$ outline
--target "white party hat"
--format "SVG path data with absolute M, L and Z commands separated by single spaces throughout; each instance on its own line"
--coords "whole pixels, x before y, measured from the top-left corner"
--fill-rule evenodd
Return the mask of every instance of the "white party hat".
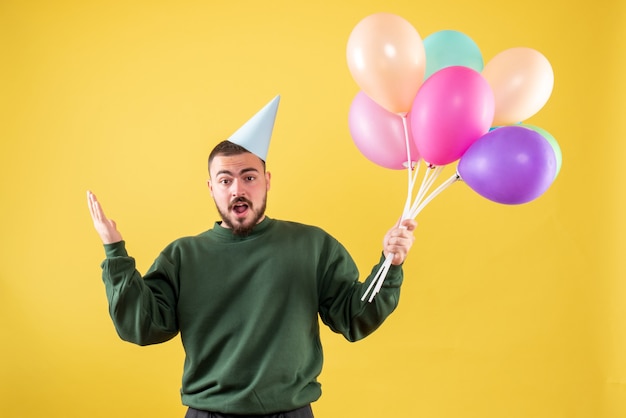
M 278 95 L 267 104 L 233 134 L 227 140 L 243 147 L 263 160 L 266 161 L 270 141 L 277 112 L 278 105 L 281 97 Z

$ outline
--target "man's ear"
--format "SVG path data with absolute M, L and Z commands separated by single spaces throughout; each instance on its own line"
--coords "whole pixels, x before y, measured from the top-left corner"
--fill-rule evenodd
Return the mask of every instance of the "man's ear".
M 268 191 L 270 190 L 270 186 L 271 174 L 268 170 L 265 174 L 266 180 L 266 190 Z
M 211 196 L 213 196 L 212 187 L 212 183 L 210 177 L 207 181 L 207 185 L 210 191 Z

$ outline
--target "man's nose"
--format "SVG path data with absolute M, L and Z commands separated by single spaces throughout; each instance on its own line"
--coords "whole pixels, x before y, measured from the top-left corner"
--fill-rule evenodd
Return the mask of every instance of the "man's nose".
M 232 186 L 232 190 L 231 190 L 233 198 L 234 197 L 236 197 L 245 195 L 245 189 L 243 183 L 237 180 L 234 180 Z

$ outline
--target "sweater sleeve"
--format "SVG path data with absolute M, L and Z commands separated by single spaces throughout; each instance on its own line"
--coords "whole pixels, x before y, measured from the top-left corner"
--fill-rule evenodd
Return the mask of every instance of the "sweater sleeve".
M 137 270 L 134 259 L 127 254 L 124 241 L 105 245 L 106 258 L 102 264 L 103 275 L 109 307 L 109 312 L 117 332 L 121 339 L 140 345 L 146 345 L 159 343 L 172 339 L 178 332 L 176 313 L 176 292 L 167 270 L 167 263 L 157 260 L 144 278 Z
M 375 276 L 384 261 L 383 254 L 378 263 L 364 282 L 359 282 L 359 272 L 351 257 L 342 245 L 338 243 L 331 252 L 322 282 L 323 284 L 320 291 L 320 318 L 334 331 L 340 333 L 349 341 L 356 341 L 364 338 L 376 330 L 395 309 L 398 304 L 403 274 L 402 267 L 392 265 L 388 272 L 382 288 L 371 303 L 367 300 L 361 301 L 363 294 Z

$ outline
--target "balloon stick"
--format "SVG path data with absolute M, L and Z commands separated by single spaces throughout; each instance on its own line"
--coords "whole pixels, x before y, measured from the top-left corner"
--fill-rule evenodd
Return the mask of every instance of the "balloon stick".
M 408 219 L 411 211 L 411 201 L 413 193 L 413 189 L 416 178 L 411 175 L 414 168 L 410 148 L 407 117 L 407 113 L 399 113 L 403 123 L 407 160 L 408 164 L 407 165 L 407 195 L 401 220 Z M 363 295 L 361 300 L 364 301 L 368 293 L 372 292 L 368 302 L 372 302 L 373 298 L 380 290 L 390 267 L 394 254 L 389 253 L 370 284 Z
M 428 203 L 444 190 L 456 181 L 460 180 L 460 176 L 456 173 L 443 183 L 429 195 L 421 202 L 419 204 L 416 208 L 412 209 L 410 217 L 415 218 Z
M 409 140 L 408 125 L 406 113 L 403 113 L 400 115 L 403 123 L 404 132 L 405 136 L 405 142 L 407 157 L 408 164 L 407 169 L 408 183 L 407 197 L 406 199 L 402 217 L 402 220 L 406 219 L 409 215 L 410 211 L 411 199 L 413 193 L 413 189 L 414 183 L 412 179 L 411 173 L 413 169 L 413 162 L 411 156 L 410 145 Z
M 434 183 L 442 171 L 444 167 L 429 165 L 425 172 L 420 187 L 412 205 L 411 202 L 414 187 L 419 170 L 419 160 L 414 168 L 410 156 L 410 149 L 408 139 L 408 131 L 406 121 L 406 116 L 402 116 L 405 129 L 405 136 L 407 151 L 407 161 L 411 162 L 407 168 L 408 178 L 407 197 L 401 220 L 412 218 L 416 218 L 426 205 L 444 190 L 456 181 L 460 180 L 460 176 L 456 173 L 439 186 L 431 193 L 426 196 L 426 194 L 432 187 Z M 381 289 L 392 262 L 394 254 L 389 253 L 360 300 L 364 301 L 369 293 L 370 295 L 368 302 L 372 302 L 375 296 Z M 415 173 L 411 173 L 414 169 Z

